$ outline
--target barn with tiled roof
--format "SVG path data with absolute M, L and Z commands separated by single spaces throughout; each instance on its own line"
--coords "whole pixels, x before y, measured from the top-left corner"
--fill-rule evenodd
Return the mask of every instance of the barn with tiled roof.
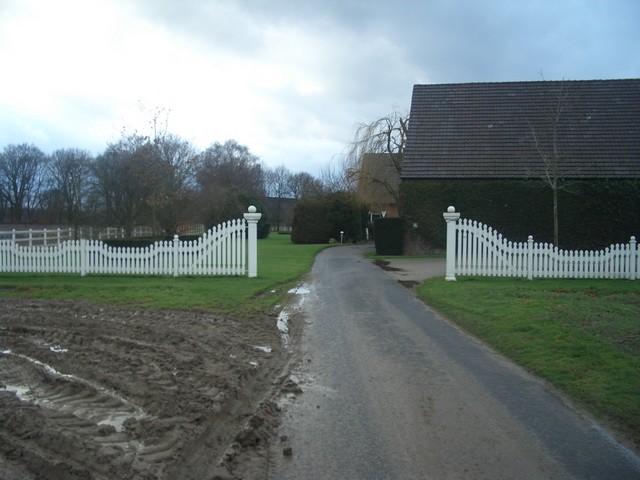
M 414 85 L 408 131 L 401 173 L 400 212 L 408 221 L 426 226 L 422 234 L 439 244 L 441 213 L 451 203 L 466 216 L 476 218 L 502 231 L 513 232 L 516 241 L 531 234 L 542 240 L 550 234 L 548 222 L 551 194 L 544 184 L 555 164 L 561 184 L 560 213 L 568 246 L 598 246 L 604 239 L 589 233 L 598 230 L 621 242 L 629 232 L 640 233 L 640 79 L 614 80 L 548 81 Z M 544 158 L 554 159 L 558 161 L 545 164 Z M 621 218 L 620 211 L 628 212 L 627 218 Z
M 582 178 L 635 178 L 640 176 L 640 79 L 625 80 L 556 81 L 414 85 L 409 126 L 402 170 L 402 179 L 447 178 L 524 178 L 543 174 L 543 163 L 534 143 L 534 131 L 544 142 L 544 148 L 550 148 L 553 118 L 558 108 L 562 107 L 557 130 L 561 158 L 559 164 L 563 176 Z

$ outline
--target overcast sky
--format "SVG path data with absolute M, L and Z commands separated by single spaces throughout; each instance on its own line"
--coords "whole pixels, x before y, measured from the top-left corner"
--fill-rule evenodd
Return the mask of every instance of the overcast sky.
M 358 122 L 368 122 L 394 111 L 409 112 L 413 84 L 537 80 L 586 79 L 640 78 L 640 0 L 121 0 L 0 0 L 0 148 L 17 143 L 33 143 L 47 153 L 59 148 L 83 148 L 96 156 L 125 132 L 149 133 L 148 123 L 156 109 L 167 111 L 168 129 L 202 150 L 214 142 L 236 139 L 271 167 L 282 164 L 294 171 L 316 172 L 345 150 Z

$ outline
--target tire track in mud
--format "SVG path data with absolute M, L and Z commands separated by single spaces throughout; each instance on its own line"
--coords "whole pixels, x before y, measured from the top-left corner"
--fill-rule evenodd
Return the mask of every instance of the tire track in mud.
M 0 317 L 0 470 L 2 461 L 21 465 L 31 476 L 14 477 L 21 480 L 44 476 L 49 479 L 120 478 L 162 479 L 184 477 L 185 457 L 202 450 L 197 459 L 208 459 L 205 468 L 212 472 L 233 441 L 239 437 L 255 412 L 257 402 L 273 385 L 273 378 L 283 368 L 285 356 L 273 318 L 242 320 L 202 313 L 136 311 L 68 302 L 26 301 L 3 299 Z M 267 402 L 259 407 L 268 410 L 263 419 L 278 414 L 269 410 Z
M 33 358 L 7 350 L 0 351 L 1 355 L 18 357 L 12 362 L 5 362 L 13 367 L 14 372 L 9 372 L 9 367 L 4 372 L 9 383 L 4 387 L 6 391 L 14 392 L 20 400 L 33 403 L 49 409 L 69 412 L 78 417 L 102 425 L 112 425 L 118 432 L 124 429 L 123 420 L 129 418 L 144 418 L 144 411 L 116 393 L 84 379 L 59 372 L 52 367 Z

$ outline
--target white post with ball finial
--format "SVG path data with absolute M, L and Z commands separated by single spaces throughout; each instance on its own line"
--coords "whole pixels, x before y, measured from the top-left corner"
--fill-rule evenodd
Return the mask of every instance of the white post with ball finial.
M 447 224 L 446 257 L 446 268 L 445 281 L 456 281 L 455 273 L 456 237 L 456 225 L 457 221 L 460 217 L 460 213 L 456 212 L 454 206 L 449 206 L 446 212 L 442 214 Z
M 256 207 L 252 205 L 248 209 L 248 213 L 244 213 L 244 218 L 248 225 L 248 277 L 253 278 L 257 276 L 257 224 L 263 214 L 259 213 L 256 213 Z

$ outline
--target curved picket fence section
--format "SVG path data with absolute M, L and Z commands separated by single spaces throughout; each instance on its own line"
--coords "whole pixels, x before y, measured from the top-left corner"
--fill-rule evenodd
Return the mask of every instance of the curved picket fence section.
M 180 241 L 177 235 L 170 241 L 159 241 L 145 248 L 111 247 L 99 240 L 69 240 L 53 245 L 22 246 L 12 240 L 0 240 L 0 272 L 97 274 L 142 275 L 247 275 L 254 278 L 257 274 L 257 254 L 256 241 L 257 231 L 257 222 L 261 215 L 250 208 L 244 219 L 231 220 L 209 230 L 198 239 L 193 241 Z
M 640 268 L 640 258 L 636 239 L 633 235 L 627 244 L 613 244 L 601 251 L 562 250 L 552 244 L 535 242 L 531 235 L 526 242 L 512 242 L 503 237 L 500 233 L 480 222 L 460 218 L 460 214 L 451 207 L 443 215 L 447 224 L 447 239 L 446 280 L 455 280 L 456 275 L 489 276 L 539 278 L 575 278 L 636 279 Z

